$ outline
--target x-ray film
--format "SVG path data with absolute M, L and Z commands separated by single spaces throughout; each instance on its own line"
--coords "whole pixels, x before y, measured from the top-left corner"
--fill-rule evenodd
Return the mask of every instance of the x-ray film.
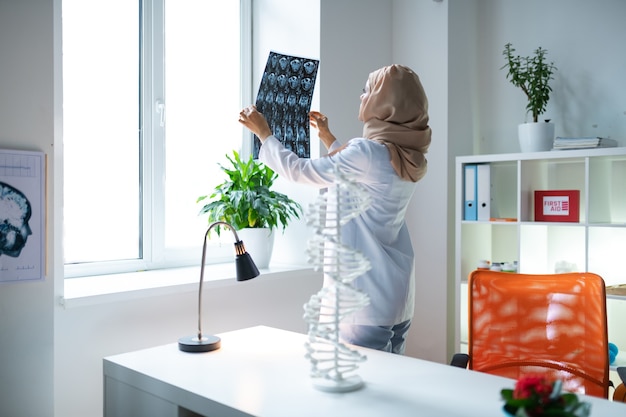
M 286 147 L 301 157 L 310 158 L 310 130 L 308 112 L 309 114 L 319 64 L 319 60 L 285 55 L 274 52 L 270 52 L 256 99 L 256 107 L 265 116 L 274 135 Z M 254 140 L 253 157 L 257 159 L 260 146 L 259 138 L 255 136 Z

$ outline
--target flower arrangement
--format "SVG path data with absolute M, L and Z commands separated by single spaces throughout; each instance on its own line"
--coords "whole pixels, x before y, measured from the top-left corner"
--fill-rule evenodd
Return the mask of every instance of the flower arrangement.
M 551 382 L 545 376 L 537 375 L 525 375 L 517 381 L 514 389 L 501 389 L 501 398 L 505 401 L 504 410 L 512 416 L 521 417 L 528 417 L 551 416 L 558 417 L 589 417 L 591 404 L 579 401 L 577 395 L 573 393 L 561 393 L 562 381 L 558 380 Z

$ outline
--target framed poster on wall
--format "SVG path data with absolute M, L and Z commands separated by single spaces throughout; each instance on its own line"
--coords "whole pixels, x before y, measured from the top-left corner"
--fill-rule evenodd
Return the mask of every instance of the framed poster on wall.
M 45 155 L 41 152 L 6 150 L 0 149 L 0 283 L 39 280 L 45 279 Z

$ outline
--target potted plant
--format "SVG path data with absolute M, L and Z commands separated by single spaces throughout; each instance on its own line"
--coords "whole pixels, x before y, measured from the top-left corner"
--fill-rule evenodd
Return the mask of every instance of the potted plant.
M 504 401 L 503 411 L 506 416 L 519 416 L 532 417 L 549 416 L 572 417 L 589 417 L 592 404 L 580 400 L 576 394 L 562 391 L 562 380 L 549 381 L 545 376 L 527 374 L 517 380 L 514 389 L 501 389 L 501 397 Z
M 532 116 L 532 123 L 519 124 L 518 131 L 522 152 L 546 151 L 552 148 L 554 137 L 554 124 L 548 121 L 539 123 L 539 116 L 545 112 L 552 90 L 550 82 L 556 69 L 553 62 L 547 62 L 546 58 L 547 50 L 539 47 L 534 52 L 533 56 L 524 56 L 514 55 L 515 50 L 510 43 L 506 43 L 503 54 L 507 63 L 500 69 L 507 69 L 506 78 L 510 80 L 513 85 L 520 88 L 528 99 L 526 109 Z
M 201 208 L 199 215 L 208 215 L 208 222 L 224 221 L 232 225 L 245 243 L 249 251 L 254 257 L 255 262 L 260 269 L 268 266 L 273 245 L 274 229 L 281 226 L 283 233 L 290 220 L 300 217 L 302 210 L 301 205 L 284 194 L 271 190 L 278 175 L 266 165 L 250 156 L 248 160 L 242 160 L 238 152 L 234 151 L 232 156 L 225 155 L 230 164 L 230 168 L 219 163 L 220 168 L 226 174 L 227 179 L 215 186 L 211 194 L 202 196 L 197 199 L 198 204 L 208 199 Z M 263 236 L 264 241 L 261 246 L 253 248 L 255 237 L 246 231 Z M 220 227 L 216 226 L 215 230 L 220 235 Z

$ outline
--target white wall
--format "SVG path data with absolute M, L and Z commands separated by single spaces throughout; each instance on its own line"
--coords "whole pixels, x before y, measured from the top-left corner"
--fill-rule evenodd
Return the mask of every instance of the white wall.
M 14 1 L 0 0 L 0 147 L 8 149 L 43 151 L 49 155 L 47 171 L 47 186 L 49 191 L 47 205 L 48 218 L 53 215 L 52 173 L 56 163 L 52 157 L 54 137 L 53 122 L 53 2 L 49 0 Z M 0 285 L 0 416 L 51 416 L 53 407 L 53 280 L 50 275 L 45 281 Z M 47 270 L 51 271 L 55 252 L 51 243 L 55 228 L 48 225 Z
M 447 114 L 448 98 L 448 2 L 395 0 L 393 11 L 393 60 L 411 67 L 419 74 L 429 100 L 429 124 L 432 130 L 432 141 L 427 155 L 428 163 L 428 173 L 418 184 L 407 214 L 407 221 L 415 250 L 416 292 L 416 308 L 407 343 L 407 354 L 418 357 L 446 363 L 448 357 L 447 344 L 448 326 L 453 325 L 453 315 L 448 310 L 448 278 L 453 273 L 447 261 L 447 242 L 450 225 L 447 219 L 449 171 L 448 166 L 448 118 Z
M 433 143 L 429 155 L 429 175 L 420 183 L 408 219 L 414 244 L 418 250 L 418 306 L 408 348 L 410 355 L 445 361 L 449 358 L 450 326 L 454 319 L 454 289 L 450 287 L 453 206 L 452 199 L 453 157 L 457 154 L 518 151 L 514 129 L 523 115 L 524 101 L 500 72 L 502 47 L 509 40 L 521 51 L 541 45 L 548 49 L 560 72 L 549 109 L 558 129 L 580 135 L 590 130 L 625 140 L 626 89 L 624 83 L 626 30 L 619 19 L 626 15 L 626 4 L 620 0 L 528 0 L 524 2 L 509 0 L 323 0 L 319 2 L 278 0 L 256 0 L 268 7 L 283 6 L 289 21 L 294 13 L 298 27 L 283 26 L 279 28 L 300 43 L 297 47 L 281 43 L 289 52 L 321 56 L 319 108 L 329 114 L 334 132 L 345 138 L 361 133 L 357 119 L 358 97 L 368 72 L 393 60 L 413 67 L 420 73 L 429 97 Z M 38 150 L 48 153 L 48 277 L 44 282 L 0 285 L 0 415 L 14 417 L 76 417 L 100 415 L 102 406 L 102 356 L 175 341 L 194 326 L 194 292 L 65 309 L 54 302 L 63 290 L 61 243 L 61 205 L 62 145 L 59 134 L 60 96 L 53 81 L 60 78 L 58 34 L 53 28 L 60 23 L 59 0 L 0 1 L 0 146 L 4 148 Z M 257 280 L 231 287 L 212 288 L 205 298 L 212 304 L 206 311 L 211 331 L 220 332 L 260 323 L 302 331 L 301 306 L 320 286 L 317 275 L 291 279 Z M 258 37 L 273 31 L 267 22 L 283 21 L 279 12 L 264 15 Z M 287 234 L 280 244 L 295 252 L 294 234 Z M 258 45 L 257 63 L 264 60 L 263 44 Z
M 344 144 L 350 139 L 362 135 L 363 123 L 358 120 L 360 97 L 370 72 L 390 63 L 392 59 L 392 30 L 391 2 L 387 0 L 363 0 L 358 2 L 347 0 L 322 0 L 321 5 L 321 19 L 322 23 L 321 38 L 321 81 L 319 85 L 321 100 L 320 110 L 329 117 L 329 126 L 339 141 Z
M 476 44 L 479 61 L 478 95 L 480 136 L 474 138 L 480 145 L 480 154 L 518 152 L 517 125 L 524 122 L 526 101 L 525 96 L 505 78 L 505 70 L 500 70 L 504 62 L 502 51 L 506 42 L 511 42 L 520 55 L 530 55 L 539 46 L 548 50 L 547 58 L 558 67 L 552 86 L 554 90 L 543 119 L 551 119 L 555 124 L 556 135 L 587 136 L 608 136 L 618 140 L 621 146 L 626 146 L 626 56 L 623 52 L 626 39 L 624 20 L 626 13 L 626 2 L 619 0 L 554 0 L 548 1 L 485 0 L 476 2 L 480 22 Z

